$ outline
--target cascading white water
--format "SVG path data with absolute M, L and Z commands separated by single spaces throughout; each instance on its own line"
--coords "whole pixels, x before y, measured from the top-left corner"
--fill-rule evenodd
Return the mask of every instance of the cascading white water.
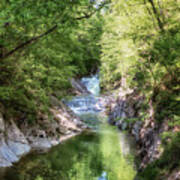
M 72 99 L 71 101 L 67 102 L 67 104 L 75 114 L 79 115 L 83 114 L 92 113 L 96 113 L 94 114 L 98 113 L 104 109 L 103 104 L 103 99 L 99 97 L 95 97 L 91 95 L 87 96 L 79 96 Z
M 74 113 L 78 115 L 85 121 L 89 119 L 91 122 L 95 120 L 95 124 L 97 123 L 96 121 L 98 121 L 98 115 L 99 113 L 104 111 L 105 110 L 105 106 L 104 100 L 102 97 L 98 97 L 100 93 L 100 83 L 98 74 L 95 75 L 90 77 L 85 77 L 81 79 L 82 84 L 84 85 L 91 94 L 89 95 L 83 96 L 79 96 L 75 97 L 70 101 L 66 104 L 72 109 Z M 107 180 L 107 173 L 103 171 L 101 176 L 96 179 L 98 180 Z M 90 127 L 91 127 L 90 123 L 89 126 Z
M 90 77 L 82 78 L 81 83 L 82 81 L 83 85 L 88 89 L 88 91 L 92 93 L 90 95 L 82 96 L 77 96 L 72 99 L 72 100 L 67 102 L 67 105 L 78 115 L 94 113 L 99 113 L 99 112 L 104 110 L 104 99 L 98 96 L 100 92 L 100 84 L 98 74 L 95 75 Z
M 99 117 L 103 114 L 101 112 L 105 111 L 105 104 L 106 99 L 102 97 L 98 96 L 100 95 L 100 83 L 99 78 L 97 73 L 96 75 L 89 77 L 82 78 L 81 82 L 87 89 L 91 94 L 90 95 L 78 96 L 75 97 L 71 100 L 67 102 L 67 104 L 71 109 L 76 114 L 90 127 L 93 129 L 96 129 L 99 119 L 103 119 L 105 117 Z M 125 135 L 121 132 L 119 132 L 120 145 L 122 153 L 124 154 L 128 154 L 129 152 L 130 147 L 128 143 L 128 140 Z M 108 173 L 104 170 L 101 175 L 102 176 L 97 177 L 97 180 L 107 180 Z M 122 103 L 119 114 L 120 117 L 124 116 L 123 115 L 124 103 Z
M 91 92 L 93 95 L 98 96 L 100 93 L 100 86 L 99 75 L 97 74 L 95 75 L 94 75 L 90 77 L 86 77 L 82 78 L 81 82 L 85 85 L 89 92 Z

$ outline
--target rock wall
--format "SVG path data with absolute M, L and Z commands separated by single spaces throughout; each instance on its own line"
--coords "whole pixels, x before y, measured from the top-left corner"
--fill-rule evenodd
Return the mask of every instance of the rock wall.
M 139 117 L 141 117 L 141 107 L 145 99 L 144 97 L 139 95 L 136 91 L 137 90 L 123 90 L 121 87 L 118 91 L 118 96 L 113 98 L 111 96 L 111 100 L 109 104 L 108 102 L 107 109 L 107 113 L 109 117 L 109 123 L 117 126 L 122 130 L 127 130 L 129 131 L 131 135 L 133 135 L 136 142 L 138 146 L 138 155 L 141 159 L 141 163 L 139 169 L 140 170 L 146 167 L 148 163 L 149 163 L 156 159 L 160 156 L 162 152 L 160 149 L 161 141 L 160 134 L 165 131 L 167 131 L 169 127 L 168 126 L 166 122 L 162 124 L 156 124 L 153 117 L 154 117 L 154 111 L 150 101 L 149 101 L 150 106 L 146 112 L 150 115 L 143 121 L 138 120 Z
M 50 110 L 53 116 L 50 121 L 49 117 L 43 114 L 39 114 L 39 117 L 36 124 L 31 126 L 25 121 L 19 125 L 15 122 L 17 121 L 13 119 L 8 120 L 4 118 L 3 110 L 0 111 L 0 167 L 8 167 L 13 165 L 13 163 L 18 161 L 23 156 L 33 150 L 44 151 L 48 150 L 51 147 L 60 143 L 66 139 L 75 135 L 79 133 L 86 128 L 86 127 L 76 115 L 65 105 L 59 101 L 54 97 L 52 97 L 52 107 Z

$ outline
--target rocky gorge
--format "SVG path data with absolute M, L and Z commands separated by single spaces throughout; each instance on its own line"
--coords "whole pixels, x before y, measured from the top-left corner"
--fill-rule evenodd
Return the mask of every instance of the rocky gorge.
M 138 172 L 142 171 L 151 163 L 158 159 L 163 154 L 162 141 L 161 136 L 163 132 L 168 132 L 169 130 L 176 131 L 170 128 L 165 120 L 163 124 L 157 124 L 154 119 L 154 111 L 151 101 L 149 107 L 145 109 L 148 116 L 142 121 L 142 115 L 143 113 L 142 108 L 146 102 L 145 101 L 145 97 L 140 95 L 135 89 L 126 88 L 122 81 L 121 87 L 110 93 L 102 95 L 99 97 L 94 97 L 90 95 L 90 93 L 99 94 L 98 76 L 93 76 L 93 77 L 80 80 L 72 80 L 73 93 L 78 96 L 68 102 L 64 101 L 59 101 L 55 96 L 51 96 L 51 108 L 52 120 L 49 122 L 49 117 L 42 114 L 39 114 L 38 124 L 30 126 L 29 124 L 24 123 L 18 124 L 14 118 L 6 121 L 3 115 L 3 107 L 1 108 L 0 121 L 1 132 L 0 137 L 0 167 L 9 167 L 20 160 L 24 156 L 32 151 L 45 152 L 55 146 L 70 138 L 83 132 L 93 125 L 94 121 L 97 117 L 90 114 L 85 118 L 77 115 L 86 112 L 91 112 L 95 113 L 103 110 L 108 118 L 107 120 L 110 125 L 116 126 L 122 131 L 126 131 L 130 134 L 127 136 L 132 136 L 137 146 L 137 153 L 136 155 L 140 161 L 137 166 Z M 180 173 L 178 169 L 173 169 L 166 179 L 171 180 L 178 180 L 180 177 Z M 122 151 L 127 151 L 124 144 L 122 146 Z M 89 126 L 83 122 L 87 120 L 90 122 Z M 124 142 L 124 138 L 121 138 L 121 143 L 128 143 Z M 102 172 L 103 177 L 106 172 Z M 140 178 L 136 177 L 137 180 Z M 104 179 L 106 179 L 105 175 Z
M 127 157 L 133 152 L 130 138 L 125 134 L 120 132 L 112 126 L 108 125 L 105 113 L 105 107 L 110 102 L 109 96 L 99 96 L 100 89 L 99 86 L 99 78 L 97 74 L 77 81 L 73 80 L 74 91 L 76 95 L 69 100 L 64 99 L 63 102 L 59 101 L 56 97 L 52 96 L 51 99 L 52 107 L 50 110 L 53 116 L 52 121 L 49 121 L 48 117 L 41 115 L 37 125 L 35 126 L 26 125 L 20 126 L 16 125 L 14 121 L 12 121 L 13 126 L 11 129 L 7 127 L 6 131 L 14 133 L 12 136 L 8 135 L 4 141 L 6 145 L 1 147 L 7 153 L 6 157 L 3 153 L 2 156 L 9 164 L 2 164 L 2 166 L 12 166 L 12 168 L 6 169 L 4 173 L 0 173 L 3 180 L 9 180 L 15 176 L 17 180 L 22 179 L 34 180 L 40 178 L 49 180 L 53 176 L 54 179 L 60 178 L 67 179 L 80 179 L 84 180 L 85 177 L 107 180 L 108 179 L 118 179 L 123 176 L 123 178 L 128 180 L 133 178 L 135 174 L 132 161 Z M 125 168 L 132 173 L 127 176 L 125 171 L 122 170 Z M 11 137 L 13 137 L 13 147 L 9 142 Z M 30 153 L 20 160 L 20 162 L 16 163 L 19 159 L 27 153 Z M 35 151 L 42 152 L 46 152 L 41 155 Z M 71 175 L 71 171 L 75 171 L 75 174 Z M 80 134 L 78 136 L 71 138 L 69 137 Z M 80 168 L 76 169 L 79 165 L 80 163 Z M 54 149 L 50 147 L 55 146 Z M 67 163 L 64 164 L 65 160 Z

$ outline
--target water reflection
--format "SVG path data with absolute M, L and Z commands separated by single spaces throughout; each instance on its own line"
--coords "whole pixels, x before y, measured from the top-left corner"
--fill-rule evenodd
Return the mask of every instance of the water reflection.
M 104 109 L 103 104 L 103 99 L 96 96 L 90 95 L 88 96 L 75 97 L 72 100 L 66 103 L 88 126 L 95 130 L 95 132 L 85 132 L 78 136 L 73 138 L 54 148 L 46 154 L 36 155 L 38 154 L 31 154 L 27 156 L 12 168 L 8 169 L 1 180 L 133 180 L 135 174 L 132 158 L 129 158 L 128 143 L 128 139 L 125 140 L 124 136 L 119 133 L 115 127 L 112 127 L 104 123 L 106 121 L 101 113 Z M 97 75 L 90 78 L 84 78 L 82 81 L 94 95 L 98 95 L 100 90 L 99 87 L 99 80 Z
M 126 158 L 121 154 L 121 146 L 119 142 L 119 138 L 118 133 L 115 128 L 104 125 L 101 128 L 100 133 L 87 132 L 68 141 L 54 148 L 47 154 L 35 155 L 32 154 L 23 159 L 22 161 L 12 168 L 8 169 L 4 177 L 4 180 L 108 180 L 132 180 L 136 172 L 133 169 L 133 164 Z

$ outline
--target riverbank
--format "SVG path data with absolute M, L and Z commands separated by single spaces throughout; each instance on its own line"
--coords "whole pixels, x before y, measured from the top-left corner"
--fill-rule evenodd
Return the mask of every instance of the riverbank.
M 168 122 L 168 118 L 161 121 L 161 123 L 157 122 L 155 118 L 155 110 L 153 105 L 151 101 L 147 103 L 147 99 L 137 91 L 134 89 L 128 89 L 122 85 L 120 88 L 116 89 L 114 93 L 109 96 L 109 102 L 106 108 L 106 112 L 109 118 L 108 120 L 110 124 L 117 126 L 120 130 L 124 130 L 129 132 L 133 136 L 138 148 L 138 153 L 137 155 L 140 159 L 140 164 L 138 169 L 137 179 L 147 179 L 145 180 L 155 179 L 160 180 L 163 176 L 163 179 L 172 180 L 180 180 L 180 169 L 177 162 L 177 154 L 173 151 L 178 151 L 178 143 L 172 139 L 167 134 L 173 132 L 178 134 L 179 131 L 178 126 L 171 126 Z M 176 144 L 177 146 L 173 146 L 173 143 Z M 167 151 L 167 145 L 169 146 Z M 165 140 L 165 135 L 167 135 Z M 167 164 L 165 163 L 170 162 Z M 165 143 L 166 141 L 166 147 Z
M 86 127 L 81 121 L 67 106 L 62 103 L 59 103 L 59 106 L 55 106 L 51 108 L 52 116 L 52 121 L 49 121 L 48 117 L 42 115 L 38 122 L 36 125 L 22 124 L 20 126 L 12 119 L 8 122 L 4 119 L 2 113 L 0 120 L 1 126 L 0 149 L 0 167 L 7 167 L 12 166 L 13 163 L 19 161 L 20 158 L 25 155 L 31 151 L 45 151 L 67 139 L 82 132 Z
M 99 126 L 99 131 L 93 132 L 84 132 L 79 135 L 74 137 L 63 143 L 52 148 L 49 152 L 41 154 L 30 154 L 24 158 L 12 168 L 7 169 L 1 179 L 4 180 L 11 180 L 14 178 L 17 180 L 37 180 L 41 179 L 46 180 L 55 180 L 59 179 L 68 180 L 83 180 L 87 179 L 104 180 L 115 180 L 119 179 L 126 180 L 133 180 L 136 173 L 133 167 L 133 160 L 129 157 L 125 158 L 125 157 L 122 153 L 121 145 L 120 141 L 124 138 L 119 138 L 119 133 L 115 127 L 110 126 L 105 122 Z M 126 155 L 128 155 L 127 145 L 129 141 L 126 141 Z
M 44 152 L 64 141 L 84 131 L 87 127 L 81 120 L 69 107 L 55 97 L 55 96 L 51 96 L 51 105 L 49 110 L 51 113 L 51 117 L 46 114 L 38 114 L 37 120 L 35 124 L 30 124 L 26 121 L 26 117 L 23 119 L 15 119 L 17 118 L 6 119 L 4 115 L 5 108 L 1 104 L 0 117 L 0 167 L 9 167 L 20 160 L 24 156 L 33 151 Z M 85 87 L 78 81 L 72 80 L 73 93 L 76 94 L 88 93 Z

